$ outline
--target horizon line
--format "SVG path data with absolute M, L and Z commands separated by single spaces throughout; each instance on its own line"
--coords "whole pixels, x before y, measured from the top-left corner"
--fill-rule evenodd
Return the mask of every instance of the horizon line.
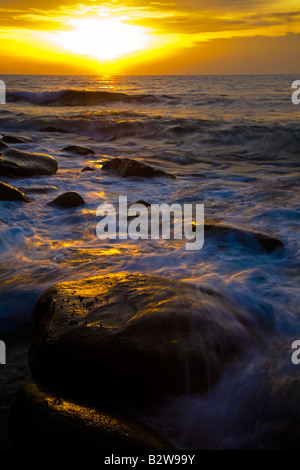
M 56 74 L 22 73 L 0 73 L 0 76 L 12 75 L 19 76 L 105 76 L 110 77 L 114 76 L 117 77 L 134 76 L 139 77 L 143 76 L 147 77 L 170 76 L 178 77 L 199 76 L 255 76 L 259 75 L 259 76 L 282 75 L 300 75 L 300 72 L 286 72 L 284 73 L 237 73 L 227 74 L 229 73 L 221 74 L 223 73 L 217 74 L 106 74 L 98 73 L 89 74 L 81 73 L 83 74 L 75 73 L 70 73 L 62 74 L 60 73 Z

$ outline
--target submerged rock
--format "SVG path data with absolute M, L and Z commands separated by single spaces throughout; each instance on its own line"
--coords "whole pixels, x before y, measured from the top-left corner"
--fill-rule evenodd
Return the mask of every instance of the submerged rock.
M 16 188 L 5 183 L 1 182 L 0 183 L 0 201 L 20 201 L 28 203 L 30 202 L 30 200 L 26 195 Z
M 51 156 L 44 154 L 26 152 L 15 149 L 9 148 L 0 156 L 0 174 L 5 175 L 22 176 L 47 175 L 55 173 L 58 168 L 56 160 Z
M 59 133 L 68 133 L 68 131 L 64 129 L 60 128 L 58 128 L 51 126 L 47 126 L 49 127 L 42 128 L 41 127 L 40 132 Z
M 90 167 L 86 166 L 88 167 L 84 167 L 81 171 L 82 172 L 88 172 L 95 171 L 95 168 Z
M 1 152 L 5 151 L 8 147 L 1 139 L 0 141 L 0 152 Z
M 138 200 L 133 203 L 128 205 L 139 204 L 144 205 L 146 207 L 151 207 L 151 204 L 144 200 Z
M 242 229 L 237 227 L 235 227 L 219 224 L 212 224 L 206 223 L 204 226 L 205 236 L 225 236 L 226 238 L 231 237 L 235 237 L 240 244 L 249 248 L 256 247 L 260 249 L 263 249 L 266 253 L 270 253 L 276 249 L 284 247 L 284 243 L 278 238 L 259 231 Z
M 60 207 L 66 208 L 70 208 L 77 207 L 81 205 L 85 204 L 85 202 L 81 196 L 77 193 L 72 191 L 73 192 L 67 192 L 62 194 L 53 200 L 52 203 Z
M 75 146 L 68 146 L 62 149 L 62 151 L 68 152 L 75 153 L 79 155 L 83 155 L 94 154 L 96 153 L 91 149 L 87 147 L 79 146 L 73 145 Z
M 171 175 L 167 173 L 162 170 L 154 168 L 141 162 L 127 158 L 117 158 L 104 162 L 102 168 L 103 170 L 121 177 L 144 177 L 148 178 L 161 177 L 161 176 L 166 177 L 170 179 L 176 179 L 175 176 Z
M 29 185 L 25 186 L 22 188 L 20 188 L 28 193 L 47 193 L 56 190 L 58 190 L 58 188 L 54 186 L 50 186 L 40 185 L 36 184 L 38 185 Z
M 34 315 L 36 328 L 29 356 L 34 379 L 42 383 L 70 391 L 76 391 L 77 396 L 98 400 L 102 396 L 117 396 L 117 400 L 142 406 L 150 402 L 159 401 L 168 394 L 196 393 L 205 392 L 218 380 L 226 364 L 248 351 L 251 343 L 260 344 L 262 332 L 269 332 L 273 327 L 271 318 L 261 318 L 232 304 L 218 292 L 187 283 L 149 275 L 121 273 L 84 280 L 58 284 L 46 290 L 39 299 Z
M 29 142 L 25 140 L 25 139 L 9 135 L 3 135 L 2 137 L 2 141 L 6 143 L 12 143 L 17 144 L 22 143 L 26 143 Z
M 116 411 L 112 412 L 106 410 L 102 407 L 95 409 L 61 397 L 48 391 L 34 383 L 29 383 L 24 388 L 10 410 L 9 423 L 10 435 L 12 447 L 16 449 L 33 450 L 40 448 L 51 450 L 61 449 L 66 450 L 98 450 L 102 451 L 113 450 L 123 451 L 128 449 L 135 450 L 168 450 L 175 449 L 173 445 L 166 441 L 155 432 L 146 426 Z

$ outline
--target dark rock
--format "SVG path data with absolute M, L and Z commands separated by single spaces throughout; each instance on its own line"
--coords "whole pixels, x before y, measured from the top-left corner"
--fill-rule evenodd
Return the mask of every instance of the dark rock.
M 72 191 L 73 192 L 67 192 L 62 194 L 52 201 L 52 203 L 60 207 L 66 208 L 70 208 L 77 207 L 81 205 L 85 204 L 85 202 L 81 196 L 77 193 Z
M 203 178 L 207 178 L 207 175 L 206 175 L 202 173 L 193 173 L 189 174 L 190 177 Z M 181 175 L 185 177 L 186 176 L 185 174 Z
M 273 318 L 259 317 L 232 304 L 218 292 L 187 283 L 149 275 L 121 273 L 91 279 L 58 284 L 45 291 L 40 298 L 35 310 L 34 317 L 36 327 L 30 353 L 30 364 L 35 381 L 63 389 L 76 392 L 79 396 L 97 400 L 102 396 L 116 396 L 118 401 L 143 406 L 148 403 L 159 402 L 168 394 L 206 392 L 217 380 L 223 372 L 225 364 L 249 351 L 250 343 L 260 344 L 263 331 L 268 336 L 273 325 Z
M 17 144 L 22 143 L 26 143 L 29 141 L 24 140 L 24 139 L 13 136 L 7 135 L 3 135 L 2 137 L 2 141 L 6 143 L 10 143 Z
M 82 155 L 95 154 L 95 152 L 91 149 L 87 147 L 79 146 L 73 145 L 75 146 L 68 146 L 64 148 L 63 147 L 63 151 L 74 153 L 79 154 L 77 155 Z
M 3 201 L 20 201 L 28 203 L 30 202 L 30 199 L 23 193 L 17 189 L 5 183 L 1 182 L 0 183 L 0 200 Z
M 89 171 L 87 172 L 95 171 L 95 168 L 89 167 L 85 167 L 80 171 L 82 172 L 84 172 Z
M 262 250 L 266 252 L 266 253 L 270 253 L 276 249 L 284 247 L 284 243 L 278 238 L 258 231 L 252 230 L 247 230 L 236 227 L 229 226 L 220 224 L 214 224 L 206 223 L 204 226 L 205 232 L 205 236 L 219 236 L 228 238 L 233 236 L 241 244 L 249 248 L 257 248 Z
M 29 383 L 23 389 L 11 408 L 9 418 L 9 426 L 11 442 L 14 449 L 34 450 L 42 448 L 50 451 L 58 449 L 69 450 L 98 450 L 102 451 L 115 450 L 122 451 L 130 449 L 135 451 L 140 450 L 148 451 L 153 450 L 171 450 L 175 447 L 165 440 L 154 431 L 133 419 L 116 412 L 110 412 L 92 408 L 58 396 L 33 383 Z
M 40 132 L 58 133 L 68 133 L 68 131 L 64 129 L 60 128 L 58 128 L 51 126 L 50 126 L 40 129 Z
M 40 185 L 36 184 L 38 185 L 29 185 L 25 186 L 22 188 L 20 188 L 28 193 L 47 193 L 56 190 L 58 190 L 58 188 L 54 186 L 48 186 Z
M 279 248 L 283 248 L 284 247 L 284 243 L 279 238 L 260 232 L 252 232 L 253 235 L 255 239 L 262 247 L 267 253 L 270 253 Z
M 156 169 L 150 166 L 138 161 L 127 158 L 115 158 L 104 163 L 102 167 L 103 170 L 121 177 L 143 177 L 150 178 L 159 177 L 163 176 L 171 179 L 175 179 L 175 176 L 169 174 L 160 169 Z
M 133 203 L 128 205 L 130 206 L 134 204 L 141 204 L 145 206 L 146 207 L 151 207 L 151 204 L 146 201 L 142 200 L 138 200 Z
M 55 159 L 49 155 L 34 153 L 23 152 L 16 149 L 9 148 L 0 156 L 0 174 L 5 175 L 21 176 L 48 175 L 55 173 L 57 170 L 57 163 Z
M 1 152 L 5 151 L 8 147 L 1 139 L 0 141 L 0 152 Z

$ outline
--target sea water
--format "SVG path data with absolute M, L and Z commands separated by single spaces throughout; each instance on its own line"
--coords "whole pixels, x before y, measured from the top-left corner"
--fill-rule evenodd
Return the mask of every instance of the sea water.
M 299 400 L 291 389 L 299 370 L 291 361 L 291 343 L 300 337 L 299 302 L 299 207 L 300 106 L 292 104 L 292 82 L 299 77 L 288 75 L 231 76 L 1 76 L 6 86 L 6 104 L 0 107 L 0 133 L 23 137 L 27 143 L 9 145 L 24 151 L 46 153 L 57 159 L 59 170 L 55 175 L 18 178 L 0 177 L 4 181 L 20 189 L 31 198 L 32 203 L 0 202 L 0 326 L 3 333 L 27 322 L 41 291 L 58 282 L 117 272 L 151 273 L 211 287 L 255 317 L 270 320 L 270 331 L 264 334 L 264 350 L 252 351 L 235 366 L 226 370 L 217 385 L 204 396 L 171 397 L 165 407 L 154 410 L 143 419 L 161 430 L 181 448 L 205 448 L 258 447 L 280 414 L 299 415 Z M 195 203 L 204 204 L 206 222 L 227 224 L 249 230 L 259 230 L 280 238 L 286 247 L 269 254 L 242 246 L 233 236 L 218 240 L 206 238 L 202 250 L 186 251 L 184 240 L 98 240 L 96 209 L 101 204 L 118 204 L 119 195 L 127 196 L 129 203 L 142 200 L 152 204 Z M 127 157 L 136 159 L 174 175 L 177 179 L 123 179 L 100 172 L 103 162 L 111 157 Z M 63 210 L 47 204 L 65 191 L 77 191 L 87 203 L 80 208 Z M 69 145 L 79 145 L 93 148 L 95 155 L 77 156 L 62 150 Z M 49 125 L 68 132 L 53 133 L 39 131 Z M 285 384 L 270 396 L 272 380 Z M 86 166 L 94 167 L 95 172 L 80 172 Z

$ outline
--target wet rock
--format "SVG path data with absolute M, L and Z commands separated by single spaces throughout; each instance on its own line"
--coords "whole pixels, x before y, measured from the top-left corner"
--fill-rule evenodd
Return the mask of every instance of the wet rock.
M 88 172 L 95 171 L 95 168 L 90 167 L 86 166 L 88 167 L 84 167 L 81 171 L 82 172 Z
M 173 445 L 146 426 L 127 416 L 124 416 L 116 411 L 112 412 L 100 408 L 95 409 L 61 397 L 48 391 L 34 383 L 29 383 L 24 388 L 10 410 L 9 421 L 10 438 L 13 449 L 34 450 L 40 448 L 51 450 L 61 449 L 66 450 L 98 450 L 102 451 L 113 450 L 123 451 L 128 449 L 137 450 L 168 450 L 175 449 Z
M 147 178 L 162 177 L 166 177 L 170 179 L 175 179 L 175 176 L 171 175 L 167 173 L 162 170 L 154 168 L 141 162 L 127 158 L 117 158 L 104 162 L 102 169 L 107 172 L 121 177 L 143 177 Z
M 6 143 L 16 144 L 23 143 L 27 143 L 28 141 L 22 138 L 17 137 L 9 135 L 3 135 L 2 137 L 2 141 Z
M 51 126 L 47 126 L 49 127 L 42 128 L 41 127 L 40 132 L 57 133 L 68 133 L 68 131 L 64 129 L 60 128 L 58 128 Z
M 53 200 L 51 204 L 54 204 L 60 207 L 65 208 L 73 208 L 85 204 L 85 202 L 81 196 L 78 193 L 74 192 L 67 192 L 62 194 Z
M 16 188 L 5 183 L 1 182 L 0 183 L 0 201 L 20 201 L 28 203 L 30 202 L 30 200 L 26 195 Z
M 8 147 L 1 139 L 0 141 L 0 152 L 1 152 L 5 151 Z
M 224 369 L 225 364 L 249 351 L 250 343 L 261 344 L 262 331 L 268 336 L 273 326 L 272 317 L 259 317 L 232 304 L 218 292 L 187 283 L 149 275 L 121 273 L 84 280 L 58 284 L 45 291 L 40 298 L 34 312 L 35 332 L 29 356 L 34 379 L 41 383 L 76 392 L 79 396 L 97 400 L 104 396 L 116 396 L 116 400 L 143 406 L 148 403 L 158 402 L 169 394 L 205 392 L 217 381 Z
M 95 154 L 95 152 L 91 149 L 87 147 L 79 146 L 73 145 L 75 146 L 68 146 L 64 148 L 63 149 L 62 151 L 74 153 L 80 155 L 84 155 Z
M 261 232 L 253 230 L 247 230 L 236 227 L 229 226 L 220 224 L 206 223 L 204 227 L 205 232 L 205 236 L 213 236 L 220 237 L 228 239 L 228 238 L 233 237 L 242 245 L 246 247 L 265 251 L 268 254 L 279 248 L 284 248 L 284 243 L 280 239 L 271 235 Z
M 31 153 L 25 152 L 15 149 L 9 148 L 0 156 L 0 174 L 4 175 L 21 176 L 48 175 L 55 173 L 58 168 L 56 160 L 52 157 L 45 154 Z
M 142 200 L 138 200 L 133 203 L 129 205 L 136 204 L 140 204 L 145 206 L 146 207 L 151 207 L 151 204 L 146 201 Z
M 56 190 L 58 190 L 58 188 L 54 186 L 36 185 L 28 185 L 20 188 L 28 193 L 47 193 Z

